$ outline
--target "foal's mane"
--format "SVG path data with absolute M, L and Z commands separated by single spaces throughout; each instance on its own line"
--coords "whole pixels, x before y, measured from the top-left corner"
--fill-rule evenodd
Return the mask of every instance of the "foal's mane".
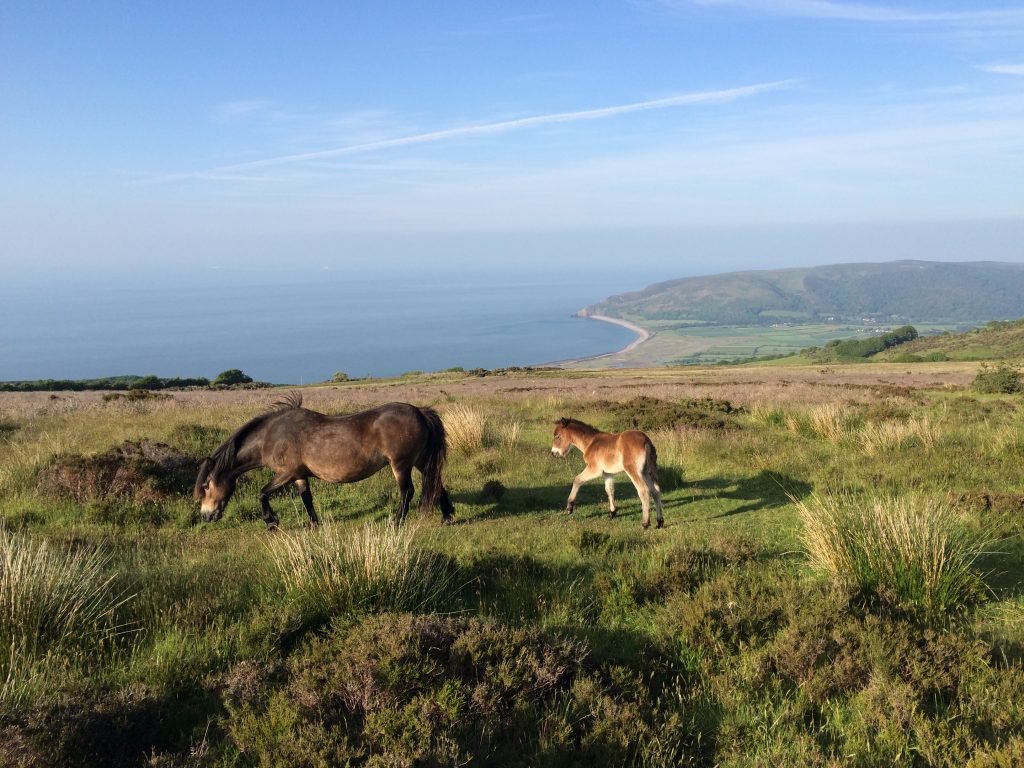
M 562 427 L 567 428 L 567 427 L 592 433 L 595 433 L 601 431 L 594 427 L 575 418 L 560 418 L 559 423 Z

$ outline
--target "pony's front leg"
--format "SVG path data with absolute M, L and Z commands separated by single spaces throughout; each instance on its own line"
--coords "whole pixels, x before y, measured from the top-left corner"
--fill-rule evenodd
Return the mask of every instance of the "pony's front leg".
M 319 525 L 319 519 L 314 509 L 310 485 L 308 479 L 297 479 L 294 483 L 300 493 L 300 497 L 310 520 L 311 525 L 315 526 Z
M 570 515 L 574 512 L 575 501 L 580 487 L 583 483 L 595 478 L 602 474 L 601 470 L 589 466 L 581 472 L 574 479 L 571 491 L 567 501 L 566 514 Z
M 270 505 L 269 500 L 270 495 L 281 488 L 297 479 L 291 474 L 276 475 L 271 481 L 261 489 L 260 496 L 260 501 L 264 520 L 267 526 L 268 530 L 276 530 L 279 522 Z
M 617 511 L 614 500 L 614 476 L 609 473 L 605 473 L 605 480 L 604 482 L 609 504 L 609 518 L 614 518 Z

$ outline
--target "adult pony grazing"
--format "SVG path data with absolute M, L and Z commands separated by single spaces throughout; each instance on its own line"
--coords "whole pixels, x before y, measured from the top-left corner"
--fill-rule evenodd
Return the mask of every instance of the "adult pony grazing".
M 417 468 L 423 476 L 420 506 L 424 512 L 439 504 L 444 524 L 453 522 L 454 509 L 441 478 L 446 458 L 446 437 L 442 421 L 434 409 L 395 402 L 350 415 L 330 416 L 303 408 L 300 393 L 290 393 L 271 410 L 247 422 L 200 464 L 194 490 L 204 522 L 219 520 L 235 489 L 238 476 L 262 466 L 273 470 L 274 478 L 260 490 L 260 504 L 268 529 L 277 528 L 278 520 L 268 503 L 271 494 L 292 482 L 297 488 L 312 525 L 320 523 L 313 507 L 309 478 L 316 477 L 332 483 L 348 483 L 365 479 L 390 464 L 401 494 L 394 518 L 398 524 L 404 519 L 414 492 L 411 469 Z
M 609 517 L 615 517 L 616 511 L 614 499 L 614 475 L 623 471 L 629 476 L 639 496 L 642 506 L 642 528 L 647 529 L 650 525 L 649 499 L 653 495 L 656 508 L 658 529 L 664 526 L 660 488 L 657 477 L 657 459 L 655 447 L 650 439 L 644 432 L 633 430 L 617 433 L 605 433 L 576 419 L 560 418 L 555 427 L 551 453 L 564 458 L 572 447 L 579 448 L 586 462 L 586 468 L 575 477 L 567 504 L 566 514 L 573 514 L 576 497 L 582 483 L 603 475 L 609 503 Z

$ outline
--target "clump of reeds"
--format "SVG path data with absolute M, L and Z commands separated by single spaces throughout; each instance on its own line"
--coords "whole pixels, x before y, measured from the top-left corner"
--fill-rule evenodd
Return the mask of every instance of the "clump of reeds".
M 389 522 L 368 523 L 353 530 L 334 525 L 324 525 L 311 530 L 276 535 L 269 548 L 279 577 L 307 614 L 323 616 L 347 612 L 400 611 L 418 611 L 439 605 L 452 586 L 453 572 L 448 559 L 423 546 L 415 525 L 397 526 Z
M 500 447 L 511 451 L 517 446 L 522 430 L 522 423 L 515 419 L 508 419 L 498 422 L 491 420 L 482 408 L 460 403 L 452 406 L 446 410 L 443 416 L 449 446 L 454 450 L 466 454 L 488 447 Z
M 914 418 L 906 421 L 888 420 L 869 422 L 862 427 L 859 437 L 861 445 L 865 453 L 870 456 L 888 451 L 899 450 L 914 446 L 930 451 L 939 440 L 939 430 L 928 418 Z
M 96 548 L 55 547 L 22 534 L 0 529 L 0 648 L 0 702 L 25 694 L 26 680 L 49 663 L 66 664 L 101 650 L 123 630 L 117 623 L 117 612 L 130 598 L 115 586 L 115 577 L 109 572 L 109 557 Z
M 847 435 L 849 430 L 850 417 L 846 408 L 832 403 L 828 403 L 816 407 L 809 412 L 809 425 L 815 434 L 833 443 L 841 442 Z
M 470 453 L 483 447 L 485 434 L 486 417 L 482 409 L 467 404 L 459 403 L 447 408 L 443 415 L 443 420 L 449 445 L 453 450 L 464 453 Z
M 758 404 L 751 409 L 751 420 L 763 427 L 780 427 L 786 425 L 786 414 L 780 407 Z
M 945 501 L 920 497 L 862 497 L 829 494 L 796 503 L 803 526 L 801 541 L 812 565 L 828 574 L 840 585 L 854 593 L 879 603 L 888 604 L 930 621 L 964 610 L 984 598 L 985 587 L 976 563 L 993 539 L 988 531 L 967 525 L 952 505 Z

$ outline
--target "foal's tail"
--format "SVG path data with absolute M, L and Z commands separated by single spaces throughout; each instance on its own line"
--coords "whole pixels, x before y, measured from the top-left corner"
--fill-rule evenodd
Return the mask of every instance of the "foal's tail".
M 420 497 L 420 511 L 429 512 L 437 502 L 444 490 L 442 479 L 442 474 L 446 460 L 447 446 L 445 429 L 439 414 L 433 409 L 429 407 L 424 407 L 419 409 L 425 420 L 427 431 L 426 443 L 424 447 L 422 473 L 423 479 Z
M 643 470 L 644 474 L 651 478 L 656 482 L 658 480 L 657 457 L 657 452 L 653 443 L 648 439 L 645 446 L 645 458 Z

